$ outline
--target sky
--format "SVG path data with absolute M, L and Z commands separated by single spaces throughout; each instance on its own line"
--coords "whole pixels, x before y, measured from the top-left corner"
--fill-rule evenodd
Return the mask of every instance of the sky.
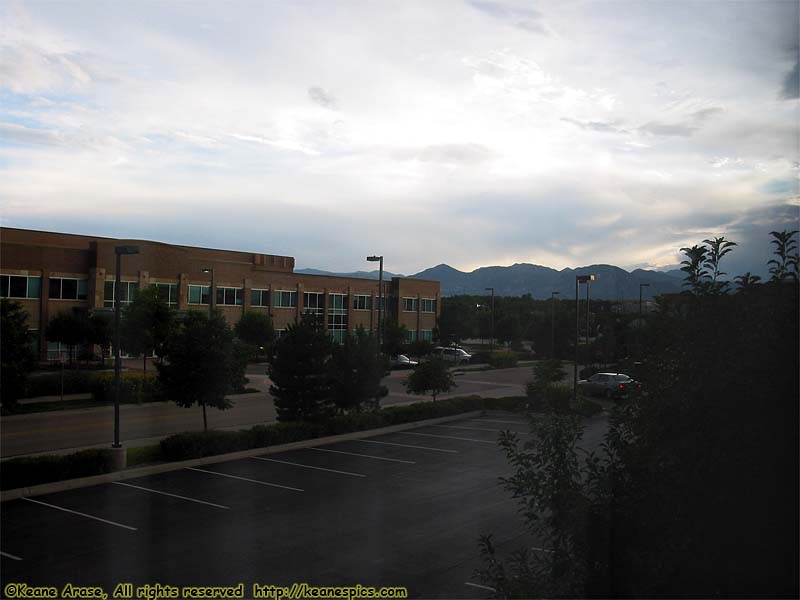
M 147 2 L 6 2 L 0 3 L 0 221 L 4 226 L 137 239 L 295 256 L 297 266 L 339 271 L 370 270 L 366 255 L 383 254 L 387 271 L 410 274 L 443 262 L 462 270 L 524 262 L 560 268 L 606 263 L 626 268 L 672 269 L 682 258 L 679 249 L 721 235 L 740 244 L 722 263 L 728 274 L 765 273 L 770 250 L 768 231 L 800 228 L 800 154 L 798 130 L 798 3 L 757 1 L 549 2 L 476 0 Z

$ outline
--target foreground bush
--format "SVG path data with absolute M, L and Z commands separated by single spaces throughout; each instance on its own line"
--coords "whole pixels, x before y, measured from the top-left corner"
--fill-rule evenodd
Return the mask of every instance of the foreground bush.
M 88 449 L 69 455 L 50 455 L 12 459 L 3 462 L 0 472 L 0 489 L 5 490 L 31 486 L 39 484 L 88 476 L 111 472 L 112 468 L 111 450 L 107 449 Z

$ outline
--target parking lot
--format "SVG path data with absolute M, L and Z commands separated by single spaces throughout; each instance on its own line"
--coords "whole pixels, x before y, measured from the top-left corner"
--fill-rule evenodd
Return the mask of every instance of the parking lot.
M 407 586 L 411 597 L 485 597 L 491 594 L 472 575 L 480 563 L 477 541 L 480 534 L 492 532 L 501 551 L 537 541 L 526 538 L 515 502 L 497 481 L 511 471 L 496 441 L 500 429 L 527 432 L 527 423 L 518 416 L 499 413 L 366 438 L 192 468 L 2 503 L 2 581 L 40 585 L 101 585 L 110 596 L 116 583 L 190 585 L 245 585 L 246 597 L 252 583 L 284 585 L 300 582 L 323 586 L 338 585 Z

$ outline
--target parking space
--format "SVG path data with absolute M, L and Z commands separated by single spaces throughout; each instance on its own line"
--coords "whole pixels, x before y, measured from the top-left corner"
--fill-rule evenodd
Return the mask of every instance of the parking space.
M 479 535 L 492 532 L 500 548 L 520 542 L 524 536 L 515 503 L 497 480 L 511 471 L 495 440 L 504 428 L 526 434 L 525 420 L 511 416 L 495 415 L 425 426 L 399 432 L 203 466 L 28 499 L 16 500 L 2 504 L 2 581 L 36 585 L 101 585 L 110 593 L 116 583 L 188 585 L 290 584 L 296 581 L 317 585 L 406 585 L 413 597 L 485 597 L 492 594 L 471 577 L 480 563 L 477 543 Z

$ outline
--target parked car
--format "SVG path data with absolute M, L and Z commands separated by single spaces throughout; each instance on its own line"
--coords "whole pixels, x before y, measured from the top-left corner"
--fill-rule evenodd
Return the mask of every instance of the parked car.
M 432 352 L 432 356 L 440 358 L 448 362 L 458 365 L 469 364 L 472 357 L 466 351 L 461 348 L 455 347 L 456 348 L 446 347 L 435 347 Z
M 632 389 L 641 389 L 641 384 L 626 374 L 618 373 L 596 373 L 587 379 L 578 381 L 578 388 L 584 393 L 588 395 L 598 395 L 607 398 L 622 398 Z
M 401 354 L 390 358 L 390 367 L 394 369 L 408 369 L 416 367 L 419 362 L 411 360 L 408 356 Z

